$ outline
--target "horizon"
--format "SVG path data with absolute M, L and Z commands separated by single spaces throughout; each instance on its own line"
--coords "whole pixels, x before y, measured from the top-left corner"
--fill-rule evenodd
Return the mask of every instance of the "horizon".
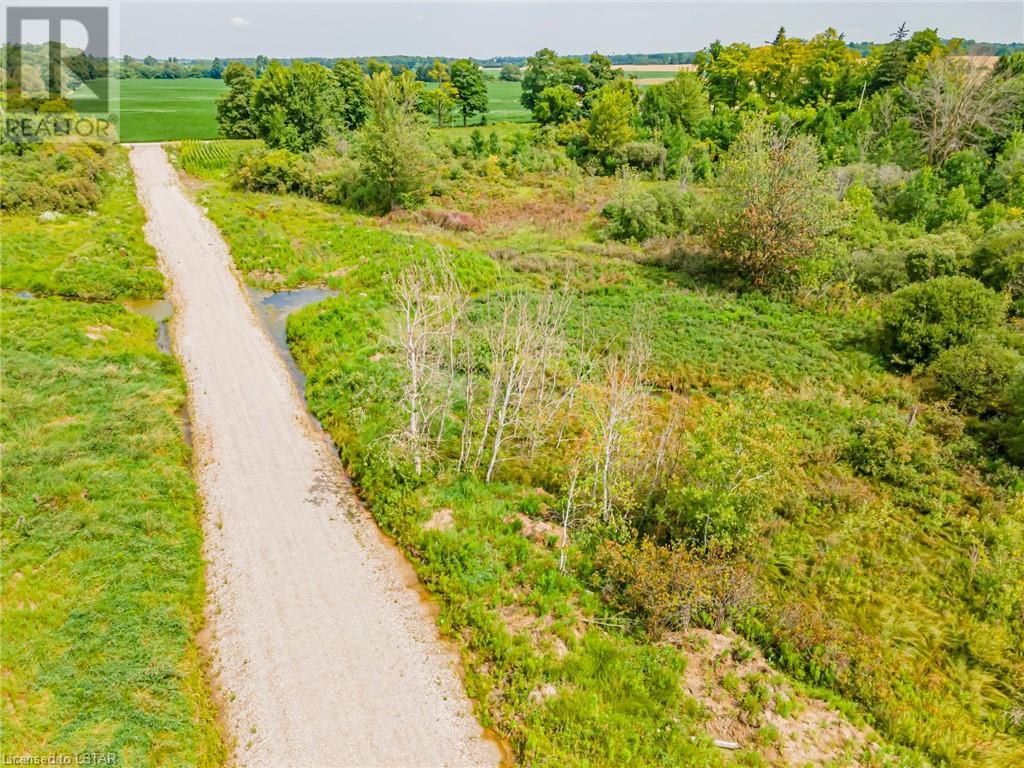
M 961 38 L 1002 45 L 1024 41 L 1024 4 L 985 0 L 981 2 L 934 3 L 912 2 L 825 2 L 733 2 L 734 11 L 723 24 L 721 4 L 701 2 L 624 4 L 595 2 L 515 3 L 464 2 L 460 3 L 391 2 L 377 3 L 123 3 L 120 7 L 120 44 L 116 56 L 192 59 L 253 58 L 258 55 L 281 59 L 389 56 L 471 58 L 524 57 L 545 46 L 574 57 L 595 51 L 613 55 L 695 52 L 717 40 L 757 45 L 769 41 L 781 25 L 793 37 L 808 38 L 833 26 L 849 42 L 884 43 L 902 21 L 912 30 L 935 27 L 943 38 Z

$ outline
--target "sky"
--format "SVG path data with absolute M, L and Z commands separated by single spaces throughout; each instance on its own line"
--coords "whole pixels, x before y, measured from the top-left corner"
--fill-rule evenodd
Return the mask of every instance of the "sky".
M 904 20 L 911 30 L 936 26 L 940 34 L 996 42 L 1024 41 L 1024 2 L 983 2 L 977 0 L 910 2 L 690 2 L 632 3 L 610 2 L 457 2 L 296 3 L 278 2 L 214 3 L 122 2 L 119 7 L 118 55 L 194 58 L 270 56 L 282 58 L 316 56 L 331 57 L 400 54 L 486 57 L 529 54 L 542 47 L 551 47 L 562 53 L 640 53 L 699 50 L 715 39 L 756 44 L 772 39 L 780 24 L 791 36 L 808 37 L 833 25 L 851 41 L 883 41 Z

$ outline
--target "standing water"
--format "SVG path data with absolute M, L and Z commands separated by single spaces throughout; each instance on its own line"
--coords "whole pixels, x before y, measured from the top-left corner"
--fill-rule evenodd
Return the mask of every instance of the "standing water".
M 158 324 L 158 333 L 156 342 L 158 349 L 166 354 L 172 354 L 168 321 L 173 311 L 173 306 L 170 301 L 164 298 L 158 299 L 146 299 L 127 301 L 122 305 L 129 311 L 148 317 Z
M 298 385 L 300 393 L 304 396 L 305 384 L 305 377 L 292 356 L 287 344 L 286 326 L 288 317 L 296 311 L 306 306 L 338 295 L 338 291 L 320 287 L 313 287 L 274 291 L 260 289 L 248 287 L 253 306 L 270 336 L 281 353 L 288 369 Z

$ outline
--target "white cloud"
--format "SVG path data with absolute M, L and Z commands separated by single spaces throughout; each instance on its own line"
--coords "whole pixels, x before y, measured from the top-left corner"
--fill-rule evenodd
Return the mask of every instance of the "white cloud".
M 251 26 L 251 22 L 247 19 L 241 16 L 237 16 L 230 19 L 230 26 L 237 28 L 243 28 Z

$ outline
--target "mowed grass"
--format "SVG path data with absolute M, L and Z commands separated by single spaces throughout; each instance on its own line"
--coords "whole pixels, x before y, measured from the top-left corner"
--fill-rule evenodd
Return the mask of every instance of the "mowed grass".
M 11 290 L 94 299 L 158 297 L 163 294 L 163 278 L 156 265 L 155 251 L 145 241 L 142 230 L 145 215 L 135 196 L 134 181 L 125 149 L 116 146 L 111 152 L 109 169 L 100 180 L 102 199 L 94 212 L 61 214 L 53 221 L 41 220 L 38 211 L 0 212 L 3 241 L 0 287 Z M 3 173 L 17 173 L 17 159 L 3 158 Z
M 216 138 L 218 134 L 216 118 L 216 99 L 227 89 L 221 80 L 201 78 L 174 80 L 154 80 L 132 79 L 121 80 L 119 84 L 120 93 L 114 104 L 114 109 L 120 113 L 119 133 L 122 142 L 166 141 L 191 138 L 204 139 Z
M 120 766 L 220 765 L 224 756 L 205 689 L 195 636 L 201 621 L 204 596 L 199 508 L 179 419 L 185 389 L 175 361 L 155 349 L 155 323 L 115 305 L 50 298 L 22 300 L 5 293 L 0 300 L 4 370 L 2 517 L 2 579 L 3 755 L 74 755 L 84 752 L 115 753 Z

